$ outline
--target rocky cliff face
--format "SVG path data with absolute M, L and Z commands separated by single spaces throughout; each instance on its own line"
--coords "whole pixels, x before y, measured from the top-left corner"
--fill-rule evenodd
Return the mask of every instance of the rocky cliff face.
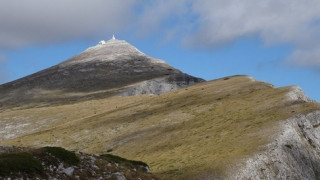
M 0 86 L 0 102 L 5 103 L 9 103 L 14 101 L 18 103 L 30 101 L 50 102 L 68 98 L 74 99 L 78 99 L 89 96 L 89 98 L 96 96 L 130 95 L 145 94 L 157 94 L 185 87 L 199 82 L 203 82 L 204 80 L 186 74 L 172 67 L 164 61 L 149 57 L 125 41 L 121 40 L 112 39 L 108 41 L 89 48 L 83 52 L 57 65 L 15 81 Z
M 320 179 L 320 155 L 319 157 L 320 149 L 320 111 L 316 111 L 305 115 L 299 115 L 288 119 L 278 124 L 279 130 L 274 139 L 270 144 L 266 145 L 266 150 L 255 155 L 249 158 L 243 163 L 238 165 L 239 171 L 235 172 L 231 171 L 228 179 L 315 179 L 313 180 Z

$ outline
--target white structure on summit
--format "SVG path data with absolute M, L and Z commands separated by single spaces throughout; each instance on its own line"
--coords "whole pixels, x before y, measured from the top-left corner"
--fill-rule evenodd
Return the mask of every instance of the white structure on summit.
M 105 40 L 101 40 L 99 43 L 99 45 L 105 45 L 106 43 L 106 41 Z M 115 35 L 114 37 L 114 33 L 112 37 L 110 40 L 116 40 Z
M 107 43 L 103 40 L 102 39 L 99 43 L 99 45 L 103 45 Z

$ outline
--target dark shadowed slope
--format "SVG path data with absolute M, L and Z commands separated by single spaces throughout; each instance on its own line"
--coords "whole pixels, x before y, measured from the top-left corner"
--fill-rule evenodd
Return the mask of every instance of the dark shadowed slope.
M 102 96 L 119 95 L 158 94 L 190 85 L 204 80 L 190 76 L 172 67 L 164 61 L 149 57 L 125 41 L 121 40 L 112 39 L 106 42 L 102 41 L 98 45 L 89 48 L 83 52 L 59 64 L 31 75 L 0 86 L 0 102 L 2 107 L 11 104 L 33 102 L 50 102 L 72 100 L 84 98 L 89 98 Z

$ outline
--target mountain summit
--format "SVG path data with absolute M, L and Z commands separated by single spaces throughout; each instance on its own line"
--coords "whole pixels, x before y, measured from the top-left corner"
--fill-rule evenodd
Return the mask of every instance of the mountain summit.
M 179 89 L 205 80 L 197 78 L 184 73 L 161 60 L 150 57 L 143 53 L 127 42 L 123 40 L 118 40 L 114 38 L 107 41 L 101 41 L 95 46 L 88 48 L 83 52 L 57 65 L 28 76 L 0 86 L 0 103 L 23 102 L 33 101 L 42 102 L 53 102 L 63 100 L 73 100 L 81 98 L 89 98 L 114 95 L 124 96 L 142 94 L 158 94 L 172 90 Z

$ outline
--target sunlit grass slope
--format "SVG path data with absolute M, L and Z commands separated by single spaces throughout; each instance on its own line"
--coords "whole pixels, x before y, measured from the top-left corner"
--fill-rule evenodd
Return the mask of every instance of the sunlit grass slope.
M 24 132 L 18 137 L 0 142 L 1 145 L 35 146 L 45 146 L 50 145 L 61 146 L 70 150 L 78 150 L 90 153 L 104 153 L 108 151 L 122 157 L 143 161 L 150 165 L 152 172 L 161 179 L 185 179 L 207 174 L 223 175 L 226 169 L 239 160 L 263 150 L 263 146 L 271 140 L 272 136 L 277 130 L 277 122 L 297 114 L 310 112 L 320 108 L 317 103 L 298 101 L 289 101 L 286 95 L 291 87 L 274 88 L 269 84 L 252 80 L 249 76 L 235 76 L 198 84 L 194 86 L 159 95 L 148 95 L 125 97 L 114 97 L 103 99 L 91 100 L 74 104 L 26 109 L 1 111 L 1 116 L 8 121 L 15 119 L 24 118 L 31 122 L 34 126 L 24 126 Z M 50 119 L 46 125 L 40 125 L 37 129 L 37 123 L 43 123 L 43 119 Z M 30 130 L 34 133 L 27 134 Z

